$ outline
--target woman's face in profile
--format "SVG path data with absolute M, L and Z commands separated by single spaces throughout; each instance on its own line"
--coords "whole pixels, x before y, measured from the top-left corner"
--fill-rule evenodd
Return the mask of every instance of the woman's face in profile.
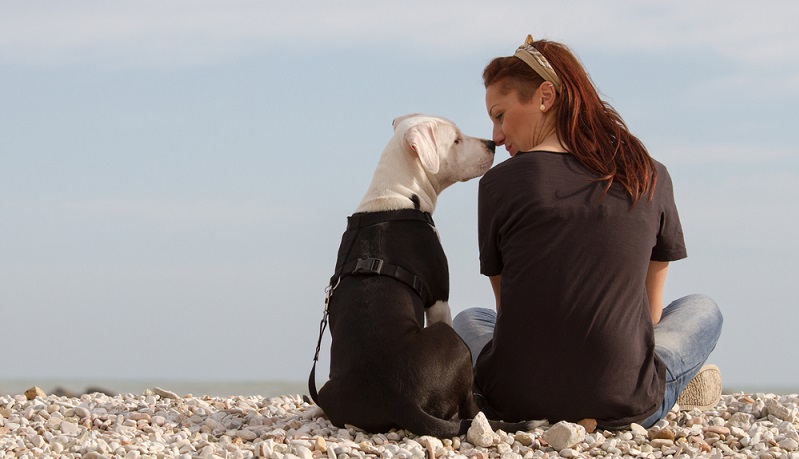
M 512 157 L 519 152 L 529 151 L 539 142 L 536 142 L 538 127 L 542 125 L 543 116 L 538 106 L 533 102 L 537 99 L 533 97 L 530 101 L 524 102 L 520 101 L 518 93 L 515 89 L 502 93 L 503 88 L 502 81 L 490 84 L 486 89 L 486 107 L 493 124 L 492 139 L 497 145 L 503 145 Z

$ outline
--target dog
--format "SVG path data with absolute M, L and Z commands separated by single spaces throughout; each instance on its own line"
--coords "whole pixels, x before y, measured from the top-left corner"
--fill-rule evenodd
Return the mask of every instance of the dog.
M 465 434 L 470 421 L 479 411 L 472 392 L 473 374 L 470 351 L 451 326 L 451 315 L 448 303 L 449 282 L 447 261 L 432 219 L 438 195 L 450 185 L 483 175 L 493 164 L 495 144 L 491 141 L 464 135 L 451 120 L 413 113 L 393 120 L 394 134 L 382 153 L 369 188 L 353 215 L 348 218 L 348 227 L 342 238 L 327 304 L 332 335 L 330 377 L 318 393 L 318 404 L 333 424 L 340 427 L 349 424 L 370 432 L 384 432 L 394 428 L 402 428 L 419 435 L 431 435 L 444 438 Z M 523 426 L 503 423 L 507 430 Z M 314 394 L 313 370 L 309 384 Z

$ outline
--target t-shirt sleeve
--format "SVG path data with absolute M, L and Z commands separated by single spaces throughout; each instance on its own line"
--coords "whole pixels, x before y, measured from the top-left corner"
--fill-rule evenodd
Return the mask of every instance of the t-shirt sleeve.
M 651 258 L 652 261 L 662 261 L 667 262 L 679 260 L 687 257 L 687 252 L 680 220 L 674 198 L 672 181 L 665 167 L 662 167 L 659 171 L 657 186 L 659 189 L 656 193 L 661 203 L 660 220 L 660 224 L 655 247 L 653 247 Z
M 481 274 L 488 276 L 493 276 L 501 274 L 503 267 L 502 257 L 499 248 L 499 224 L 497 216 L 498 204 L 493 198 L 492 194 L 484 178 L 480 182 L 478 194 L 478 238 L 480 258 L 480 268 Z

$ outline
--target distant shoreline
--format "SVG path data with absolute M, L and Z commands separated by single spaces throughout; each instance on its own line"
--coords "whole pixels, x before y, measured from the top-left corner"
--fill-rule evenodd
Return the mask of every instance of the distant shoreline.
M 181 381 L 164 379 L 139 380 L 73 379 L 28 379 L 4 380 L 0 379 L 0 394 L 12 395 L 21 394 L 34 386 L 41 388 L 45 393 L 53 393 L 60 389 L 71 395 L 77 395 L 87 392 L 88 388 L 111 394 L 138 394 L 155 387 L 161 387 L 182 395 L 192 394 L 196 396 L 208 395 L 217 397 L 238 396 L 256 396 L 270 397 L 284 395 L 307 394 L 307 382 L 273 380 L 255 381 Z
M 307 382 L 301 381 L 268 380 L 258 381 L 184 381 L 164 379 L 133 380 L 85 379 L 0 379 L 0 395 L 11 395 L 20 394 L 34 386 L 39 387 L 49 394 L 61 389 L 73 395 L 85 393 L 89 389 L 99 389 L 114 394 L 138 394 L 155 387 L 162 387 L 181 395 L 192 394 L 196 396 L 206 395 L 218 397 L 235 396 L 256 396 L 271 397 L 285 395 L 308 394 Z M 754 386 L 724 387 L 724 394 L 745 393 L 743 394 L 799 394 L 799 386 Z

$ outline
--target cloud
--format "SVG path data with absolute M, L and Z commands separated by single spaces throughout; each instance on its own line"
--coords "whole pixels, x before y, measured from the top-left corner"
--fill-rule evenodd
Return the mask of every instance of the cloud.
M 553 3 L 521 1 L 476 2 L 410 0 L 390 4 L 360 0 L 340 2 L 308 1 L 202 0 L 190 1 L 145 0 L 136 2 L 116 2 L 90 1 L 62 2 L 52 1 L 7 3 L 0 18 L 0 60 L 50 65 L 76 62 L 109 61 L 119 65 L 201 65 L 272 49 L 301 49 L 318 52 L 337 47 L 387 47 L 411 50 L 418 53 L 464 55 L 480 50 L 511 50 L 528 32 L 565 41 L 578 48 L 596 48 L 619 52 L 706 49 L 744 65 L 772 67 L 799 59 L 799 37 L 793 33 L 793 19 L 799 14 L 799 3 L 779 0 L 751 2 L 713 0 L 699 3 L 683 0 L 655 4 L 626 0 L 599 2 L 588 0 Z M 690 69 L 681 69 L 675 61 L 675 76 L 690 75 Z

